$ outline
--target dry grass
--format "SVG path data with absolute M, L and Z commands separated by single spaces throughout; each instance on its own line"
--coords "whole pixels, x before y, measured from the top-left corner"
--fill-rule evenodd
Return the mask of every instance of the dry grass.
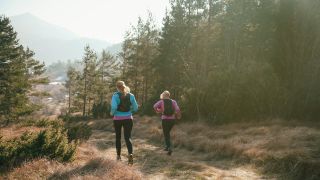
M 97 120 L 90 120 L 88 123 L 88 124 L 92 129 L 99 130 L 112 131 L 113 129 L 113 123 L 111 119 L 101 119 Z
M 45 159 L 40 159 L 25 163 L 24 165 L 20 167 L 15 169 L 10 173 L 2 177 L 6 179 L 126 179 L 135 180 L 142 179 L 142 175 L 138 172 L 132 168 L 121 163 L 119 163 L 113 160 L 101 158 L 97 158 L 93 159 L 89 159 L 82 165 L 77 165 L 76 163 L 64 164 L 58 162 Z
M 95 158 L 97 159 L 92 159 L 85 164 L 84 166 L 78 167 L 68 171 L 62 171 L 54 173 L 51 177 L 47 178 L 50 179 L 115 179 L 134 180 L 141 179 L 141 175 L 134 171 L 131 167 L 127 166 L 125 166 L 122 164 L 112 160 L 100 158 Z
M 276 178 L 303 179 L 315 179 L 320 178 L 320 124 L 315 123 L 311 124 L 303 124 L 299 122 L 287 122 L 277 120 L 273 121 L 256 123 L 238 123 L 214 126 L 200 123 L 184 123 L 177 125 L 173 131 L 173 142 L 176 147 L 183 148 L 196 152 L 205 154 L 209 158 L 219 159 L 224 158 L 231 159 L 241 163 L 248 163 L 253 164 L 260 169 L 263 173 L 270 174 L 277 174 Z M 157 118 L 144 117 L 148 120 L 142 120 L 138 123 L 147 123 L 150 127 L 147 131 L 142 129 L 137 130 L 142 136 L 147 135 L 151 140 L 161 142 L 162 132 Z

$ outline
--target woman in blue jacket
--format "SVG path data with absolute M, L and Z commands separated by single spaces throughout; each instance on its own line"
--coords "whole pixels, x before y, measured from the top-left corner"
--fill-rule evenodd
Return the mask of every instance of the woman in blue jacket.
M 112 97 L 111 106 L 111 111 L 110 113 L 112 117 L 113 115 L 113 120 L 116 137 L 116 142 L 117 160 L 121 160 L 121 136 L 122 126 L 124 130 L 124 137 L 128 151 L 128 164 L 132 165 L 133 163 L 133 150 L 131 138 L 131 133 L 133 125 L 133 118 L 132 114 L 138 110 L 138 105 L 135 98 L 133 94 L 130 93 L 130 88 L 126 86 L 124 82 L 119 80 L 116 84 L 117 92 L 114 93 Z

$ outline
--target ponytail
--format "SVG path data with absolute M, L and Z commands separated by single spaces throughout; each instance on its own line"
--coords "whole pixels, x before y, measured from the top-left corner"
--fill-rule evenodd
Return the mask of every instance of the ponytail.
M 119 92 L 120 91 L 122 94 L 127 95 L 129 92 L 130 94 L 130 88 L 129 87 L 125 85 L 124 81 L 117 81 L 116 86 Z
M 123 92 L 125 95 L 129 93 L 130 93 L 130 88 L 128 86 L 124 86 L 124 88 Z

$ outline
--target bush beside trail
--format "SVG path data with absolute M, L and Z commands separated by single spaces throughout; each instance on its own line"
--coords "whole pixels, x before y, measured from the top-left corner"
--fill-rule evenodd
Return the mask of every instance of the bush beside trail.
M 83 124 L 80 124 L 72 126 L 68 126 L 67 129 L 68 129 L 67 133 L 69 141 L 77 140 L 81 141 L 85 141 L 89 139 L 92 134 L 92 130 L 91 127 L 86 124 L 82 123 Z
M 4 138 L 0 138 L 0 166 L 3 171 L 10 169 L 24 162 L 37 158 L 47 158 L 57 160 L 61 162 L 71 161 L 73 159 L 78 143 L 88 140 L 92 133 L 91 128 L 87 124 L 83 123 L 77 124 L 65 122 L 59 119 L 54 120 L 44 119 L 37 120 L 33 119 L 29 119 L 20 122 L 16 127 L 19 128 L 27 127 L 32 130 L 32 128 L 39 128 L 42 130 L 31 132 L 27 131 L 22 134 L 10 139 L 9 137 Z
M 0 165 L 3 170 L 12 168 L 13 166 L 17 165 L 22 162 L 36 158 L 40 157 L 44 157 L 57 160 L 63 162 L 72 160 L 75 153 L 76 147 L 76 142 L 68 142 L 68 137 L 66 132 L 61 129 L 47 129 L 37 134 L 35 133 L 31 133 L 25 132 L 21 137 L 8 140 L 4 140 L 0 139 Z

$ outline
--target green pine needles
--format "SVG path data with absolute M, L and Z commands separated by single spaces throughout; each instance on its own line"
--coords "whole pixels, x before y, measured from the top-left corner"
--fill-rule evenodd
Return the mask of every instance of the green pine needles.
M 32 92 L 32 87 L 37 84 L 44 84 L 48 82 L 48 78 L 41 76 L 45 71 L 45 67 L 44 63 L 41 63 L 33 58 L 34 54 L 31 50 L 20 45 L 17 38 L 17 34 L 14 30 L 10 22 L 9 18 L 0 15 L 0 120 L 6 120 L 7 124 L 11 121 L 17 119 L 22 116 L 30 114 L 34 111 L 40 107 L 33 104 L 29 99 L 31 96 L 35 96 L 37 93 Z
M 8 140 L 4 140 L 0 139 L 0 165 L 1 169 L 7 169 L 19 164 L 22 162 L 39 157 L 44 157 L 57 160 L 63 162 L 72 160 L 75 154 L 76 150 L 76 144 L 74 141 L 70 142 L 68 140 L 67 132 L 58 127 L 53 129 L 49 129 L 42 131 L 39 133 L 30 133 L 26 132 L 20 137 L 14 139 Z

